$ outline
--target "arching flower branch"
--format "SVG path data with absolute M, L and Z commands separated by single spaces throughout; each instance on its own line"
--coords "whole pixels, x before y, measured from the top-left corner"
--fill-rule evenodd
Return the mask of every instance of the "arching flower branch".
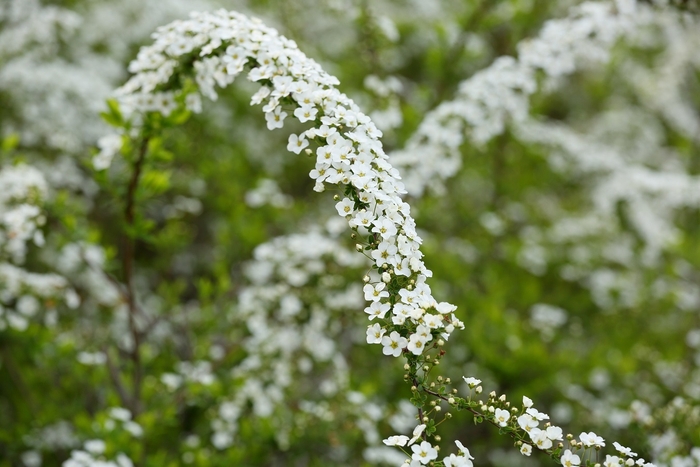
M 106 169 L 126 139 L 134 138 L 133 147 L 140 147 L 158 131 L 155 121 L 165 118 L 175 122 L 188 112 L 201 110 L 200 93 L 212 99 L 218 98 L 214 86 L 226 87 L 247 66 L 250 70 L 248 79 L 262 84 L 251 100 L 252 104 L 262 104 L 269 129 L 279 128 L 290 113 L 302 123 L 312 122 L 315 126 L 297 135 L 291 134 L 287 149 L 298 154 L 303 150 L 310 152 L 310 142 L 317 143 L 316 164 L 310 175 L 316 182 L 315 191 L 324 191 L 327 185 L 340 185 L 345 196 L 336 204 L 337 213 L 346 218 L 360 240 L 358 247 L 372 257 L 382 280 L 364 285 L 365 298 L 385 324 L 372 326 L 367 342 L 380 344 L 385 332 L 398 332 L 411 342 L 411 352 L 417 356 L 422 355 L 428 341 L 439 335 L 446 339 L 454 329 L 463 325 L 453 313 L 455 306 L 435 301 L 425 280 L 432 275 L 423 262 L 420 250 L 421 238 L 417 235 L 409 206 L 399 197 L 404 191 L 397 171 L 391 166 L 379 140 L 381 133 L 350 99 L 336 89 L 337 79 L 324 72 L 319 65 L 299 51 L 294 43 L 256 21 L 234 12 L 220 11 L 214 14 L 193 14 L 191 20 L 175 22 L 158 30 L 153 45 L 142 49 L 129 69 L 137 73 L 117 92 L 119 108 L 112 111 L 121 133 L 101 139 L 101 151 L 94 159 L 95 168 Z M 394 319 L 384 319 L 390 308 Z
M 338 214 L 347 220 L 357 242 L 357 249 L 372 261 L 374 272 L 364 278 L 365 311 L 373 322 L 367 329 L 367 343 L 383 345 L 383 354 L 406 358 L 405 380 L 411 387 L 419 421 L 411 439 L 403 435 L 390 438 L 386 444 L 411 447 L 412 455 L 405 465 L 471 465 L 469 451 L 459 443 L 460 455 L 452 454 L 437 462 L 440 438 L 436 433 L 436 419 L 450 417 L 440 413 L 443 402 L 452 407 L 471 411 L 478 421 L 489 421 L 513 436 L 525 455 L 529 454 L 526 441 L 534 444 L 564 465 L 579 465 L 582 460 L 570 450 L 586 446 L 582 436 L 581 444 L 569 438 L 569 450 L 563 451 L 563 444 L 552 444 L 562 439 L 560 430 L 546 428 L 542 436 L 534 421 L 521 425 L 520 419 L 544 420 L 545 416 L 527 405 L 521 412 L 493 394 L 486 402 L 458 396 L 454 390 L 449 391 L 449 379 L 431 376 L 444 354 L 443 346 L 454 329 L 465 325 L 454 315 L 455 306 L 435 300 L 426 281 L 432 275 L 422 260 L 421 243 L 408 204 L 401 199 L 404 189 L 397 171 L 389 162 L 380 142 L 381 133 L 367 116 L 350 99 L 335 88 L 339 81 L 322 70 L 318 64 L 301 53 L 294 43 L 261 23 L 234 12 L 194 13 L 189 20 L 175 22 L 161 28 L 154 34 L 155 44 L 142 48 L 129 70 L 136 73 L 118 92 L 107 118 L 119 131 L 100 140 L 101 150 L 93 160 L 98 170 L 108 169 L 117 153 L 122 153 L 131 166 L 130 200 L 137 188 L 141 167 L 155 151 L 152 144 L 164 127 L 179 125 L 193 112 L 201 111 L 201 95 L 216 100 L 218 87 L 225 88 L 244 70 L 248 70 L 248 79 L 261 85 L 252 98 L 252 105 L 262 104 L 268 129 L 282 128 L 286 118 L 293 115 L 300 123 L 310 123 L 311 128 L 289 137 L 287 149 L 293 153 L 316 154 L 316 164 L 309 176 L 315 180 L 315 191 L 323 192 L 328 186 L 337 185 L 343 195 L 336 195 Z M 478 379 L 465 379 L 469 387 L 479 393 Z M 127 220 L 134 220 L 127 202 Z

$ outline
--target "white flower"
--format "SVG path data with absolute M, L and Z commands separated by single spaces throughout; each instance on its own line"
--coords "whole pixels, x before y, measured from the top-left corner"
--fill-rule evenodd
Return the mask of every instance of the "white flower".
M 310 105 L 303 105 L 299 107 L 293 112 L 296 118 L 303 123 L 315 119 L 317 114 L 318 110 Z
M 636 457 L 637 455 L 636 453 L 632 452 L 630 448 L 625 447 L 616 442 L 613 442 L 613 446 L 615 447 L 618 452 L 628 457 Z
M 532 452 L 532 446 L 526 443 L 525 443 L 521 446 L 520 450 L 521 454 L 525 455 L 526 456 L 530 456 Z
M 104 453 L 106 448 L 106 444 L 103 440 L 96 439 L 92 440 L 89 440 L 84 443 L 84 449 L 92 454 L 98 455 Z
M 363 291 L 365 295 L 365 300 L 370 301 L 378 301 L 384 298 L 389 297 L 389 292 L 385 290 L 386 284 L 382 282 L 375 285 L 367 284 L 363 287 Z
M 287 149 L 289 151 L 298 154 L 305 148 L 310 144 L 304 135 L 299 136 L 295 134 L 291 134 L 289 137 Z
M 342 201 L 338 202 L 335 206 L 338 213 L 342 216 L 348 216 L 352 215 L 354 211 L 353 206 L 354 206 L 354 202 L 348 198 L 344 198 Z
M 444 467 L 473 467 L 471 460 L 463 456 L 458 456 L 454 454 L 450 454 L 450 456 L 443 459 Z
M 565 467 L 574 467 L 580 465 L 580 457 L 572 453 L 568 448 L 561 457 L 561 465 Z
M 548 438 L 545 431 L 538 428 L 533 428 L 529 431 L 529 435 L 532 441 L 539 449 L 544 450 L 551 448 L 553 444 L 551 439 Z
M 392 220 L 385 217 L 381 217 L 374 221 L 374 227 L 372 228 L 372 232 L 379 233 L 383 239 L 387 239 L 395 236 L 397 232 L 396 226 Z
M 378 267 L 382 267 L 386 264 L 395 265 L 397 262 L 396 256 L 397 252 L 396 246 L 388 242 L 384 241 L 378 245 L 376 250 L 372 251 L 372 256 L 375 260 L 375 263 Z
M 563 433 L 561 428 L 557 426 L 552 425 L 552 426 L 547 427 L 545 431 L 548 438 L 554 441 L 557 440 L 562 440 L 563 438 Z
M 510 419 L 510 413 L 508 410 L 497 408 L 494 415 L 495 420 L 500 426 L 505 427 Z
M 110 410 L 110 417 L 116 420 L 119 420 L 125 422 L 131 420 L 132 415 L 130 411 L 124 408 L 119 407 L 115 407 Z
M 532 429 L 537 427 L 539 423 L 538 421 L 534 419 L 531 415 L 527 414 L 522 414 L 517 420 L 520 427 L 524 430 L 528 432 Z
M 373 324 L 375 325 L 368 326 L 367 333 L 367 343 L 372 344 L 376 344 L 381 343 L 384 334 L 386 330 L 382 328 L 378 323 Z
M 419 355 L 423 352 L 425 345 L 425 339 L 421 335 L 417 334 L 412 334 L 409 338 L 407 349 L 415 355 Z
M 581 442 L 587 447 L 603 447 L 606 445 L 604 439 L 600 436 L 597 435 L 593 432 L 582 432 L 579 437 Z
M 375 219 L 374 214 L 364 209 L 362 209 L 354 215 L 353 219 L 349 223 L 351 227 L 363 227 L 367 228 Z
M 475 459 L 474 458 L 470 453 L 469 449 L 464 446 L 459 440 L 455 440 L 455 443 L 458 448 L 463 455 L 467 458 L 471 460 Z
M 112 134 L 102 137 L 98 140 L 97 144 L 101 151 L 93 157 L 93 164 L 96 170 L 103 170 L 110 166 L 113 158 L 122 148 L 122 136 L 118 134 Z
M 409 446 L 416 442 L 420 436 L 421 436 L 427 425 L 423 424 L 420 424 L 414 428 L 412 435 L 413 435 L 409 442 L 408 443 Z
M 621 460 L 620 458 L 616 456 L 606 455 L 606 459 L 604 463 L 604 467 L 619 467 L 621 464 Z
M 281 107 L 277 106 L 273 112 L 267 112 L 265 115 L 266 120 L 268 129 L 271 130 L 278 128 L 282 128 L 284 126 L 283 122 L 287 115 L 287 113 L 283 111 Z M 266 87 L 262 89 L 267 89 Z
M 403 348 L 407 347 L 408 343 L 407 338 L 402 337 L 398 332 L 394 331 L 388 336 L 383 336 L 381 343 L 384 347 L 383 348 L 383 355 L 391 355 L 397 357 L 401 355 Z
M 539 421 L 546 420 L 550 418 L 547 414 L 540 412 L 537 409 L 533 408 L 527 408 L 526 413 L 533 417 L 535 419 Z
M 423 464 L 428 464 L 431 460 L 436 459 L 438 454 L 436 449 L 427 441 L 423 441 L 420 445 L 416 444 L 412 446 L 413 454 L 411 459 L 417 460 Z
M 471 389 L 473 389 L 473 388 L 481 383 L 481 381 L 482 380 L 471 377 L 463 377 L 464 381 L 468 384 Z
M 403 435 L 395 435 L 383 440 L 383 443 L 387 445 L 388 446 L 405 446 L 409 439 L 407 436 Z
M 529 397 L 525 396 L 524 395 L 522 399 L 523 401 L 523 405 L 525 408 L 529 408 L 532 407 L 533 403 L 533 402 Z
M 375 318 L 383 319 L 386 313 L 387 313 L 391 306 L 389 303 L 372 302 L 370 306 L 365 308 L 365 313 L 369 314 L 369 319 L 372 320 Z

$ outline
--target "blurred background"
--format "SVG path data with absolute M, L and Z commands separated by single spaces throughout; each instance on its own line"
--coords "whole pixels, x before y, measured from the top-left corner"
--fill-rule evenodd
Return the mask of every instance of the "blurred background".
M 462 375 L 481 378 L 486 392 L 494 390 L 517 402 L 526 394 L 567 433 L 591 432 L 619 442 L 660 466 L 700 466 L 700 13 L 696 2 L 480 0 L 258 0 L 1 0 L 0 11 L 0 465 L 140 465 L 249 466 L 400 465 L 405 456 L 380 442 L 389 435 L 410 433 L 417 421 L 399 359 L 387 357 L 365 342 L 366 319 L 360 281 L 372 264 L 356 254 L 347 224 L 336 217 L 331 193 L 313 193 L 312 160 L 285 151 L 290 128 L 269 132 L 259 107 L 249 105 L 255 86 L 241 77 L 183 126 L 168 131 L 148 149 L 152 155 L 135 199 L 136 228 L 123 219 L 132 173 L 122 164 L 105 174 L 91 169 L 98 139 L 110 131 L 100 112 L 109 112 L 106 99 L 129 78 L 128 65 L 156 28 L 192 12 L 226 8 L 263 19 L 340 80 L 340 86 L 382 130 L 384 148 L 404 178 L 436 299 L 455 304 L 466 329 L 451 335 L 441 373 L 462 388 Z M 522 457 L 510 438 L 460 412 L 440 427 L 446 453 L 461 439 L 481 466 L 538 466 L 553 462 L 545 456 Z M 138 230 L 132 250 L 122 239 Z

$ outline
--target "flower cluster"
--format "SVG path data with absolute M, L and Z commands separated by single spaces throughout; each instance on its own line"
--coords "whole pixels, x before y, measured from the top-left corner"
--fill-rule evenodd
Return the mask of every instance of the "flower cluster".
M 563 467 L 593 466 L 615 467 L 623 465 L 650 467 L 655 466 L 641 458 L 629 448 L 613 442 L 617 455 L 606 454 L 603 464 L 599 463 L 599 451 L 607 445 L 603 438 L 592 432 L 582 432 L 577 438 L 571 434 L 564 435 L 562 428 L 549 422 L 550 416 L 536 409 L 529 397 L 523 395 L 522 406 L 518 408 L 510 403 L 504 395 L 498 396 L 495 392 L 491 392 L 486 401 L 474 399 L 482 392 L 481 380 L 473 377 L 463 377 L 470 393 L 466 398 L 458 397 L 456 389 L 449 393 L 442 390 L 434 395 L 456 410 L 467 410 L 473 413 L 478 421 L 487 421 L 513 437 L 523 456 L 531 456 L 534 448 L 545 452 L 557 460 Z M 416 467 L 427 464 L 438 457 L 438 453 L 434 446 L 426 440 L 428 436 L 433 436 L 437 442 L 441 439 L 434 434 L 435 430 L 426 430 L 427 425 L 423 423 L 415 427 L 412 439 L 404 435 L 395 435 L 384 440 L 385 444 L 402 448 L 410 446 L 413 452 L 410 459 L 405 462 L 405 466 Z M 444 466 L 472 466 L 472 457 L 468 449 L 456 440 L 459 451 L 457 455 L 451 454 L 443 459 Z
M 390 309 L 392 317 L 369 327 L 367 342 L 380 344 L 387 331 L 401 333 L 410 352 L 420 356 L 434 333 L 447 338 L 454 328 L 464 326 L 453 314 L 455 306 L 435 301 L 425 280 L 432 274 L 424 265 L 419 248 L 422 240 L 416 232 L 409 206 L 399 198 L 404 191 L 396 170 L 391 166 L 379 140 L 381 133 L 350 99 L 336 89 L 337 79 L 324 72 L 318 64 L 299 51 L 295 43 L 281 36 L 274 30 L 235 12 L 220 11 L 214 14 L 192 14 L 191 20 L 175 22 L 158 30 L 153 45 L 142 48 L 129 70 L 136 73 L 117 93 L 120 109 L 134 132 L 153 111 L 167 116 L 178 108 L 185 107 L 191 111 L 200 111 L 199 93 L 212 99 L 217 99 L 215 86 L 226 87 L 248 66 L 250 70 L 248 79 L 262 84 L 250 103 L 262 104 L 269 130 L 281 127 L 290 113 L 301 123 L 312 122 L 315 127 L 289 137 L 288 150 L 298 154 L 303 151 L 311 154 L 310 141 L 316 142 L 316 164 L 310 175 L 315 181 L 314 191 L 324 191 L 327 185 L 343 185 L 345 197 L 335 205 L 339 214 L 349 220 L 351 228 L 369 237 L 365 245 L 358 244 L 360 250 L 367 248 L 381 277 L 380 281 L 367 284 L 364 289 L 371 318 L 384 316 Z M 94 161 L 96 168 L 106 169 L 121 147 L 105 143 Z M 190 75 L 196 85 L 196 91 L 184 89 L 164 90 L 176 75 L 181 81 Z M 190 69 L 183 64 L 184 57 L 194 58 Z
M 39 310 L 46 309 L 46 318 L 49 323 L 55 320 L 57 301 L 66 301 L 70 307 L 74 308 L 78 306 L 80 299 L 74 290 L 70 288 L 65 278 L 54 273 L 36 273 L 25 270 L 23 266 L 25 261 L 29 241 L 40 248 L 45 242 L 42 227 L 45 221 L 42 203 L 48 193 L 48 184 L 40 171 L 28 165 L 21 165 L 0 167 L 0 184 L 3 188 L 0 192 L 0 330 L 10 327 L 17 330 L 25 330 L 29 323 L 29 319 L 39 314 Z
M 26 329 L 30 318 L 42 317 L 59 338 L 35 347 L 46 355 L 76 355 L 83 375 L 112 378 L 114 394 L 124 406 L 93 417 L 95 424 L 54 424 L 26 439 L 22 463 L 40 466 L 43 451 L 73 452 L 64 465 L 132 466 L 135 452 L 108 433 L 84 433 L 94 428 L 121 429 L 151 445 L 153 388 L 161 405 L 182 412 L 188 426 L 179 450 L 169 451 L 186 463 L 235 458 L 260 425 L 282 451 L 292 447 L 298 435 L 320 438 L 336 463 L 357 455 L 350 431 L 364 438 L 366 462 L 405 466 L 473 466 L 471 450 L 455 440 L 456 451 L 447 454 L 437 429 L 456 410 L 465 410 L 513 438 L 522 456 L 538 450 L 565 466 L 652 465 L 616 442 L 616 453 L 600 456 L 606 441 L 591 431 L 567 436 L 525 397 L 521 409 L 493 393 L 483 403 L 479 379 L 464 378 L 471 394 L 463 399 L 448 378 L 431 376 L 445 354 L 443 347 L 453 330 L 465 326 L 454 314 L 455 306 L 434 299 L 417 231 L 396 166 L 407 169 L 406 186 L 418 197 L 428 186 L 437 191 L 460 167 L 465 138 L 480 146 L 514 126 L 501 142 L 551 151 L 546 160 L 558 177 L 576 179 L 595 212 L 572 216 L 569 193 L 562 202 L 544 189 L 523 203 L 493 204 L 476 220 L 503 249 L 492 256 L 464 240 L 449 239 L 445 250 L 461 245 L 467 263 L 511 261 L 538 275 L 564 250 L 563 280 L 577 280 L 590 289 L 594 304 L 606 310 L 639 306 L 646 288 L 657 298 L 673 298 L 684 311 L 698 307 L 700 292 L 692 266 L 676 260 L 649 289 L 644 281 L 665 247 L 684 236 L 675 213 L 700 205 L 696 179 L 683 166 L 684 154 L 666 150 L 668 131 L 653 114 L 632 138 L 616 120 L 632 127 L 640 113 L 630 106 L 627 116 L 610 112 L 597 126 L 585 121 L 575 130 L 529 119 L 530 97 L 556 89 L 564 78 L 591 63 L 608 62 L 614 45 L 622 36 L 636 47 L 660 49 L 658 67 L 671 70 L 666 89 L 658 85 L 659 70 L 624 61 L 620 68 L 643 78 L 626 84 L 682 138 L 696 140 L 698 127 L 691 101 L 683 102 L 681 70 L 697 65 L 695 19 L 650 14 L 655 8 L 629 0 L 587 2 L 573 9 L 568 18 L 547 22 L 537 39 L 520 42 L 518 59 L 503 56 L 462 84 L 456 100 L 438 106 L 395 160 L 387 158 L 379 138 L 412 118 L 411 102 L 423 89 L 422 77 L 400 74 L 402 60 L 419 58 L 419 50 L 378 50 L 371 40 L 362 45 L 374 61 L 389 58 L 364 85 L 385 104 L 370 118 L 334 86 L 339 82 L 272 29 L 236 13 L 197 14 L 159 29 L 129 68 L 135 75 L 115 95 L 105 119 L 118 131 L 100 138 L 93 163 L 102 194 L 67 154 L 54 159 L 54 151 L 80 154 L 105 128 L 93 115 L 119 76 L 119 64 L 129 49 L 126 39 L 105 40 L 113 31 L 140 29 L 160 15 L 129 14 L 138 19 L 126 29 L 121 12 L 151 12 L 155 4 L 177 17 L 192 1 L 97 3 L 84 10 L 84 27 L 76 28 L 80 16 L 59 8 L 40 6 L 39 0 L 10 0 L 0 8 L 0 58 L 10 57 L 0 74 L 3 103 L 31 102 L 11 109 L 9 131 L 21 131 L 23 146 L 50 149 L 51 154 L 31 168 L 22 164 L 0 168 L 0 328 Z M 164 196 L 150 197 L 151 184 L 173 155 L 159 152 L 161 129 L 176 126 L 205 107 L 202 98 L 238 101 L 238 96 L 219 96 L 244 71 L 257 90 L 250 103 L 262 107 L 268 130 L 294 126 L 286 149 L 315 159 L 310 175 L 318 192 L 333 189 L 337 217 L 324 228 L 278 238 L 260 246 L 246 272 L 247 283 L 230 289 L 230 261 L 216 263 L 213 282 L 199 269 L 202 246 L 225 230 L 209 210 L 218 199 L 195 188 L 182 196 L 172 185 Z M 386 415 L 391 410 L 369 394 L 389 378 L 359 386 L 349 372 L 356 352 L 378 351 L 406 361 L 404 379 L 412 392 L 401 424 Z M 533 297 L 529 322 L 549 347 L 560 344 L 559 330 L 589 329 L 580 322 L 581 308 L 545 297 Z M 665 381 L 657 388 L 639 387 L 655 401 L 663 388 L 698 399 L 697 371 L 671 362 L 656 362 L 652 371 Z M 372 12 L 379 2 L 356 7 L 334 0 L 331 7 L 375 28 L 395 47 L 411 29 Z M 655 464 L 694 465 L 697 449 L 689 455 L 678 439 L 695 436 L 670 430 L 648 438 Z M 294 207 L 273 182 L 264 181 L 244 197 L 248 206 Z M 589 409 L 594 419 L 616 402 L 573 397 L 577 387 L 562 377 L 554 386 Z M 101 232 L 122 199 L 124 168 L 132 178 L 118 232 Z M 270 149 L 245 118 L 236 131 L 254 145 L 249 163 Z M 193 244 L 179 250 L 184 216 L 201 214 Z M 76 211 L 58 187 L 85 195 L 79 203 L 87 215 L 73 232 Z M 477 37 L 445 27 L 447 41 L 457 50 Z M 608 126 L 636 145 L 625 153 L 599 129 Z M 655 421 L 684 425 L 635 404 L 645 428 Z M 631 208 L 630 231 L 621 236 L 616 214 L 620 204 Z M 56 325 L 56 302 L 83 306 Z M 172 256 L 167 274 L 147 257 L 167 250 Z M 48 195 L 68 215 L 44 216 L 42 202 Z M 357 255 L 338 239 L 350 225 Z M 330 51 L 345 39 L 340 31 L 319 48 Z M 687 413 L 686 426 L 698 418 L 691 402 L 675 411 Z M 399 434 L 381 441 L 379 433 L 385 420 Z M 45 424 L 63 418 L 74 406 L 42 417 Z M 658 41 L 636 26 L 652 24 L 664 38 Z M 415 0 L 425 21 L 436 4 Z M 526 3 L 492 10 L 500 20 Z M 62 276 L 27 272 L 38 262 Z M 356 332 L 347 325 L 366 316 L 370 325 Z M 360 277 L 367 260 L 371 265 L 361 286 L 347 279 Z M 297 37 L 330 27 L 321 20 Z M 179 159 L 169 180 L 183 181 Z M 96 62 L 97 50 L 111 50 L 114 56 Z M 470 190 L 483 198 L 490 180 Z M 465 14 L 471 21 L 492 9 L 484 1 L 483 12 Z M 159 377 L 144 373 L 153 368 L 171 368 Z M 462 207 L 465 200 L 443 199 L 444 205 Z M 207 131 L 217 131 L 218 118 L 206 121 Z M 312 215 L 299 223 L 324 223 Z M 325 426 L 344 427 L 341 437 Z M 264 167 L 282 166 L 270 156 Z M 357 349 L 362 341 L 381 347 Z M 236 248 L 246 256 L 253 245 Z M 180 135 L 165 144 L 181 145 Z M 529 227 L 531 211 L 540 217 Z M 31 151 L 29 161 L 45 157 Z M 34 52 L 14 57 L 24 47 Z M 117 203 L 103 203 L 106 194 Z
M 544 88 L 551 88 L 558 78 L 570 74 L 587 63 L 605 61 L 609 56 L 609 50 L 621 36 L 648 22 L 653 14 L 633 0 L 587 2 L 572 9 L 568 17 L 548 21 L 536 38 L 521 42 L 518 59 L 506 56 L 496 59 L 492 65 L 462 82 L 454 99 L 442 103 L 426 115 L 417 131 L 412 135 L 405 148 L 392 153 L 392 161 L 404 176 L 407 188 L 413 196 L 419 196 L 427 187 L 441 191 L 443 180 L 454 176 L 462 165 L 459 149 L 466 138 L 478 145 L 482 145 L 494 137 L 503 133 L 509 121 L 518 122 L 528 118 L 529 99 L 540 87 L 536 78 L 538 72 L 543 72 L 551 81 Z
M 65 467 L 132 467 L 135 465 L 129 457 L 122 453 L 117 454 L 114 460 L 107 460 L 104 455 L 106 449 L 106 445 L 104 441 L 97 439 L 93 439 L 85 442 L 82 450 L 72 450 L 71 457 L 62 464 Z
M 250 284 L 239 292 L 237 305 L 229 312 L 229 321 L 247 332 L 240 345 L 247 355 L 230 371 L 232 381 L 239 386 L 234 397 L 221 403 L 212 426 L 214 431 L 212 442 L 219 449 L 226 448 L 234 442 L 239 420 L 250 404 L 256 417 L 278 417 L 279 435 L 282 439 L 291 428 L 286 426 L 284 412 L 287 405 L 298 397 L 309 407 L 315 406 L 315 402 L 301 390 L 292 394 L 292 388 L 305 386 L 298 381 L 313 373 L 324 400 L 349 391 L 348 365 L 339 344 L 341 329 L 333 323 L 330 312 L 355 309 L 361 306 L 360 294 L 356 286 L 347 287 L 336 269 L 339 265 L 343 270 L 358 270 L 363 260 L 340 243 L 337 237 L 339 219 L 332 219 L 325 230 L 279 237 L 256 247 L 253 260 L 247 266 L 247 276 Z M 319 282 L 324 285 L 316 290 L 310 286 Z M 311 300 L 311 294 L 318 295 Z

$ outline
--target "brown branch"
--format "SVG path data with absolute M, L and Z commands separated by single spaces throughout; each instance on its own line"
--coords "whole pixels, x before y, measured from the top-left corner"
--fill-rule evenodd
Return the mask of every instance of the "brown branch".
M 124 236 L 123 263 L 123 272 L 129 316 L 129 327 L 133 342 L 133 347 L 130 353 L 133 366 L 133 374 L 131 402 L 128 406 L 135 417 L 140 411 L 140 399 L 143 376 L 142 362 L 140 356 L 140 347 L 142 336 L 137 327 L 136 320 L 137 308 L 133 286 L 133 280 L 135 244 L 134 233 L 127 231 Z M 140 147 L 138 155 L 133 166 L 133 170 L 127 191 L 124 215 L 127 230 L 131 230 L 134 226 L 135 218 L 136 193 L 149 143 L 149 137 L 144 137 Z
M 109 352 L 107 347 L 105 346 L 102 350 L 106 357 L 106 363 L 109 375 L 112 382 L 117 392 L 121 402 L 124 407 L 130 407 L 130 400 L 126 389 L 122 381 L 118 370 L 115 366 L 112 360 Z

